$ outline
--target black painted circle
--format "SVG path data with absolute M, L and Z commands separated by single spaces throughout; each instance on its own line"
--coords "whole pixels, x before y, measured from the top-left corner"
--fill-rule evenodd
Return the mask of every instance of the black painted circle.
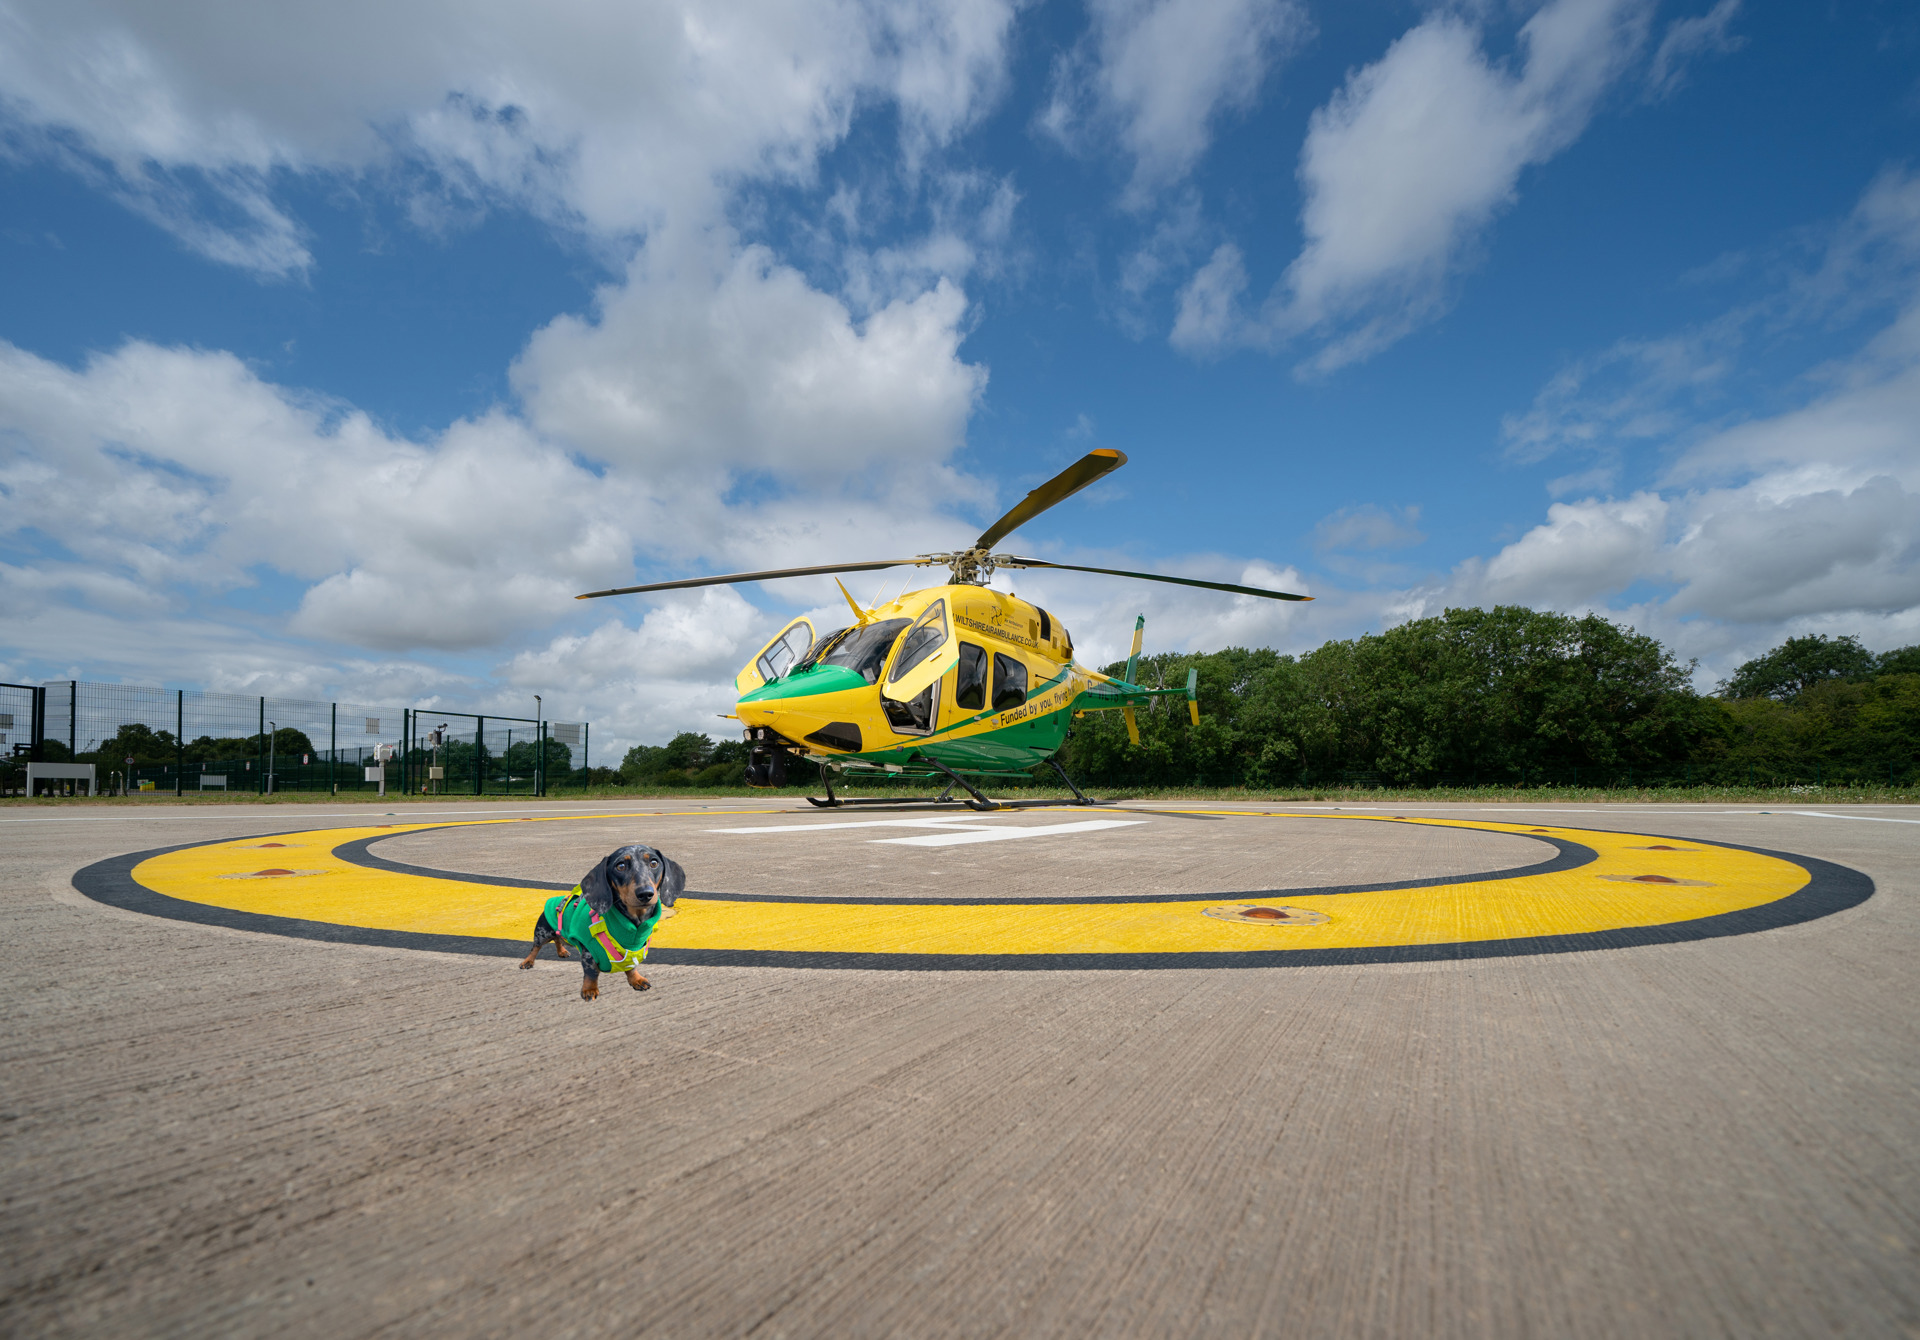
M 1860 871 L 1815 858 L 1747 845 L 1646 834 L 1780 859 L 1807 870 L 1809 883 L 1790 895 L 1759 906 L 1688 921 L 1595 932 L 1442 944 L 1287 950 L 967 955 L 653 948 L 648 963 L 674 965 L 932 971 L 1029 971 L 1291 967 L 1433 962 L 1620 949 L 1738 936 L 1800 924 L 1855 907 L 1874 895 L 1874 882 Z M 95 862 L 75 873 L 72 883 L 81 894 L 112 907 L 174 920 L 306 940 L 518 959 L 526 946 L 501 939 L 366 928 L 240 911 L 175 898 L 147 889 L 132 878 L 133 868 L 153 857 L 210 844 L 201 841 L 156 848 Z M 1266 901 L 1306 895 L 1432 887 L 1489 878 L 1483 875 L 1328 888 L 1246 891 L 1173 896 L 995 900 L 1008 905 L 1180 901 Z M 341 844 L 334 852 L 354 864 L 424 877 L 563 891 L 574 886 L 442 871 L 386 861 L 365 849 L 394 833 Z M 1559 854 L 1547 861 L 1497 874 L 1506 878 L 1576 868 L 1598 858 L 1591 847 L 1546 835 L 1525 834 L 1556 845 Z M 682 895 L 738 901 L 960 905 L 955 900 L 835 898 L 693 893 Z M 1509 836 L 1509 830 L 1457 827 Z M 462 824 L 409 829 L 419 833 Z

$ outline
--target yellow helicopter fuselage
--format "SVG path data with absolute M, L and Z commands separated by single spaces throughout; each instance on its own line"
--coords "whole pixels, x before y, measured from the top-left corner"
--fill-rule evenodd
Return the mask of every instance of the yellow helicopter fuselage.
M 1076 711 L 1143 706 L 1160 694 L 1076 665 L 1069 632 L 1043 608 L 983 585 L 952 584 L 914 591 L 874 610 L 858 611 L 855 625 L 819 638 L 805 619 L 790 623 L 735 679 L 741 694 L 737 710 L 759 769 L 775 750 L 838 770 L 987 775 L 1023 774 L 1061 749 Z M 761 785 L 780 780 L 764 771 L 749 776 Z

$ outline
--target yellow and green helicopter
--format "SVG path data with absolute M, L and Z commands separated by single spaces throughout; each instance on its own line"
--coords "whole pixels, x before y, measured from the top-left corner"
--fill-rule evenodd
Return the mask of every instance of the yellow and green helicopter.
M 1120 710 L 1135 744 L 1139 739 L 1135 711 L 1159 698 L 1185 695 L 1192 718 L 1198 724 L 1197 674 L 1190 670 L 1185 689 L 1148 688 L 1134 682 L 1145 618 L 1137 619 L 1126 673 L 1114 678 L 1076 663 L 1070 634 L 1047 610 L 987 585 L 997 569 L 1056 569 L 1119 576 L 1280 600 L 1303 601 L 1311 597 L 1232 584 L 1053 562 L 991 551 L 1006 535 L 1127 462 L 1118 450 L 1094 450 L 1028 495 L 964 550 L 899 559 L 724 575 L 617 588 L 583 594 L 580 599 L 910 566 L 950 568 L 951 580 L 864 610 L 835 578 L 855 617 L 852 625 L 821 635 L 807 617 L 792 620 L 737 674 L 738 714 L 749 746 L 748 783 L 781 787 L 799 761 L 815 763 L 828 797 L 819 806 L 853 803 L 834 795 L 832 776 L 904 775 L 946 784 L 940 802 L 961 786 L 975 809 L 1002 808 L 968 778 L 1027 778 L 1035 765 L 1050 765 L 1082 805 L 1092 803 L 1054 758 L 1070 733 L 1072 719 L 1090 711 Z

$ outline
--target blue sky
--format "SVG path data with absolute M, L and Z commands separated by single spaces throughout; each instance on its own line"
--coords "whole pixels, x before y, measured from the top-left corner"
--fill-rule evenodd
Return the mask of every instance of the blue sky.
M 0 679 L 73 677 L 507 710 L 542 692 L 550 715 L 592 718 L 609 744 L 722 727 L 732 672 L 792 611 L 835 608 L 833 587 L 813 581 L 585 606 L 574 591 L 697 573 L 909 554 L 961 544 L 1027 488 L 1095 445 L 1125 450 L 1127 469 L 1018 534 L 1015 551 L 1308 590 L 1316 601 L 1291 607 L 1062 574 L 1020 578 L 1095 658 L 1116 654 L 1139 611 L 1155 647 L 1312 646 L 1462 604 L 1600 610 L 1699 660 L 1702 687 L 1790 633 L 1857 633 L 1876 648 L 1920 642 L 1920 24 L 1910 5 L 1619 0 L 1326 6 L 1307 0 L 859 3 L 240 6 L 66 2 L 0 10 Z

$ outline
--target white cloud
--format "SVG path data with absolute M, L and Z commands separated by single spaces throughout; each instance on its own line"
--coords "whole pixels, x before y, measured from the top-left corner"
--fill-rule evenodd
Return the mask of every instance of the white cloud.
M 1135 207 L 1150 203 L 1158 191 L 1185 176 L 1205 153 L 1221 116 L 1251 106 L 1271 66 L 1306 36 L 1310 27 L 1304 6 L 1293 0 L 1092 0 L 1089 37 L 1056 66 L 1052 98 L 1039 123 L 1063 142 L 1085 148 L 1096 131 L 1102 144 L 1112 135 L 1135 164 L 1126 202 Z
M 297 227 L 272 200 L 277 174 L 425 168 L 434 180 L 423 188 L 512 204 L 601 236 L 644 234 L 666 221 L 712 219 L 731 184 L 746 178 L 804 179 L 821 151 L 841 138 L 863 96 L 894 101 L 909 145 L 923 152 L 970 123 L 1000 90 L 1012 6 L 1004 0 L 928 0 L 891 6 L 854 0 L 741 0 L 725 5 L 559 0 L 543 5 L 415 0 L 265 7 L 190 0 L 159 7 L 123 0 L 16 0 L 0 10 L 0 84 L 15 137 L 114 180 L 122 197 L 205 254 L 274 275 L 310 264 Z M 222 202 L 214 209 L 193 202 L 204 191 Z
M 597 323 L 564 318 L 537 335 L 514 372 L 528 418 L 495 410 L 421 442 L 392 436 L 359 412 L 264 382 L 234 356 L 132 343 L 74 370 L 0 344 L 0 532 L 39 531 L 48 550 L 40 581 L 88 582 L 89 600 L 126 608 L 252 586 L 266 569 L 304 586 L 289 632 L 383 650 L 489 648 L 562 617 L 575 593 L 628 580 L 637 554 L 655 560 L 730 559 L 747 568 L 910 554 L 959 540 L 970 527 L 919 500 L 986 499 L 985 489 L 948 467 L 985 374 L 957 358 L 965 298 L 946 283 L 854 322 L 844 306 L 754 248 L 675 273 L 647 249 L 624 286 L 606 291 Z M 738 483 L 771 480 L 766 496 L 729 497 Z M 89 556 L 90 563 L 61 563 L 58 552 Z
M 612 618 L 584 634 L 566 634 L 553 639 L 544 648 L 518 653 L 502 670 L 503 679 L 528 693 L 541 692 L 554 715 L 603 722 L 601 738 L 615 754 L 640 741 L 662 742 L 684 728 L 724 737 L 738 730 L 715 715 L 732 708 L 731 676 L 779 625 L 728 587 L 675 594 L 647 612 L 636 628 Z
M 633 509 L 617 482 L 600 480 L 502 415 L 461 422 L 429 444 L 393 438 L 360 415 L 264 383 L 229 354 L 170 349 L 134 342 L 75 371 L 0 344 L 0 491 L 7 497 L 4 532 L 38 531 L 57 551 L 86 556 L 102 605 L 124 604 L 132 595 L 109 596 L 97 583 L 128 584 L 160 607 L 179 603 L 181 591 L 223 592 L 254 584 L 259 567 L 312 583 L 292 628 L 367 647 L 474 648 L 543 622 L 580 584 L 630 562 L 634 536 L 617 518 Z M 57 560 L 43 570 L 50 580 L 64 571 Z
M 1545 388 L 1528 415 L 1508 421 L 1508 441 L 1521 460 L 1638 438 L 1678 443 L 1656 485 L 1624 499 L 1593 497 L 1551 505 L 1546 521 L 1488 559 L 1464 562 L 1442 584 L 1409 593 L 1402 610 L 1410 618 L 1451 604 L 1514 603 L 1594 610 L 1625 618 L 1709 663 L 1701 682 L 1711 684 L 1740 662 L 1792 634 L 1857 633 L 1879 648 L 1920 638 L 1920 235 L 1920 180 L 1892 171 L 1872 182 L 1811 271 L 1788 281 L 1779 293 L 1677 337 L 1623 343 L 1597 359 L 1580 360 Z M 1784 325 L 1860 313 L 1867 301 L 1896 306 L 1852 357 L 1820 363 L 1791 388 L 1801 403 L 1745 421 L 1699 423 L 1699 390 L 1744 376 L 1744 341 L 1752 329 L 1772 336 Z M 1636 588 L 1652 591 L 1624 607 L 1615 604 Z M 1598 470 L 1612 476 L 1621 463 L 1605 458 Z
M 1691 501 L 1694 524 L 1673 550 L 1673 571 L 1683 584 L 1669 602 L 1674 611 L 1734 622 L 1777 622 L 1840 611 L 1887 613 L 1920 607 L 1920 491 L 1882 474 L 1853 485 L 1812 492 L 1786 492 L 1781 477 L 1764 477 L 1741 489 L 1707 494 Z
M 1730 24 L 1740 11 L 1742 0 L 1720 0 L 1704 15 L 1673 20 L 1657 49 L 1647 76 L 1649 95 L 1657 100 L 1670 96 L 1684 84 L 1688 65 L 1703 54 L 1729 54 L 1744 45 L 1745 39 L 1729 34 Z
M 1847 217 L 1828 229 L 1816 263 L 1787 277 L 1779 288 L 1687 330 L 1659 337 L 1622 339 L 1600 354 L 1575 359 L 1548 381 L 1526 412 L 1507 416 L 1501 427 L 1509 459 L 1532 463 L 1562 452 L 1595 454 L 1601 463 L 1585 475 L 1615 474 L 1622 449 L 1693 434 L 1732 413 L 1744 393 L 1757 400 L 1777 392 L 1773 379 L 1757 384 L 1743 357 L 1757 339 L 1775 342 L 1864 321 L 1885 321 L 1854 358 L 1810 369 L 1805 381 L 1819 393 L 1799 410 L 1728 427 L 1709 444 L 1698 442 L 1675 465 L 1677 480 L 1695 483 L 1716 471 L 1742 472 L 1764 464 L 1796 463 L 1815 439 L 1826 459 L 1881 459 L 1901 444 L 1901 417 L 1910 394 L 1903 375 L 1920 355 L 1920 178 L 1895 168 L 1876 176 Z M 1834 386 L 1850 387 L 1853 394 L 1827 399 Z
M 1418 530 L 1419 506 L 1410 506 L 1400 510 L 1398 515 L 1371 503 L 1359 507 L 1342 509 L 1324 518 L 1316 525 L 1313 538 L 1315 548 L 1321 551 L 1379 551 L 1405 548 L 1423 542 L 1427 536 Z
M 1599 355 L 1576 360 L 1549 380 L 1526 413 L 1506 416 L 1501 427 L 1509 459 L 1533 463 L 1564 450 L 1600 450 L 1618 443 L 1663 439 L 1682 429 L 1710 396 L 1722 390 L 1734 364 L 1730 341 L 1737 333 L 1717 323 L 1702 330 L 1661 339 L 1624 339 Z
M 1638 493 L 1623 501 L 1589 500 L 1551 505 L 1547 521 L 1503 549 L 1483 566 L 1472 562 L 1456 574 L 1456 583 L 1476 589 L 1477 603 L 1542 604 L 1565 608 L 1580 606 L 1620 590 L 1645 577 L 1660 575 L 1669 509 L 1667 501 L 1654 493 Z
M 1182 290 L 1178 299 L 1176 317 L 1169 339 L 1175 346 L 1192 351 L 1215 350 L 1242 343 L 1256 343 L 1263 337 L 1241 311 L 1241 298 L 1249 284 L 1242 251 L 1231 243 L 1222 243 Z
M 1246 276 L 1237 252 L 1222 248 L 1182 294 L 1174 344 L 1198 352 L 1241 344 L 1270 345 L 1309 335 L 1321 346 L 1301 370 L 1321 374 L 1376 353 L 1436 315 L 1446 304 L 1449 281 L 1467 260 L 1491 219 L 1515 199 L 1521 171 L 1555 156 L 1582 133 L 1601 94 L 1615 81 L 1645 40 L 1648 0 L 1550 0 L 1519 31 L 1524 60 L 1515 72 L 1488 61 L 1479 29 L 1449 11 L 1438 12 L 1398 39 L 1379 62 L 1353 73 L 1332 100 L 1315 112 L 1300 159 L 1304 245 L 1256 317 L 1239 314 Z
M 1552 505 L 1546 521 L 1484 563 L 1474 560 L 1456 571 L 1439 603 L 1500 602 L 1605 609 L 1608 599 L 1643 581 L 1666 589 L 1652 607 L 1661 619 L 1703 618 L 1719 624 L 1760 624 L 1787 634 L 1802 620 L 1920 616 L 1920 363 L 1897 372 L 1831 392 L 1798 409 L 1711 433 L 1680 455 L 1666 473 L 1661 492 L 1642 491 L 1625 500 L 1592 499 Z
M 723 252 L 705 238 L 682 247 L 658 240 L 639 251 L 621 285 L 601 290 L 594 320 L 562 316 L 534 336 L 513 368 L 513 380 L 535 428 L 593 457 L 642 473 L 645 478 L 723 487 L 732 472 L 765 472 L 789 481 L 836 483 L 867 473 L 888 481 L 905 472 L 941 471 L 946 455 L 960 443 L 986 371 L 959 358 L 966 308 L 965 296 L 945 279 L 909 298 L 896 298 L 858 323 L 840 300 L 814 289 L 762 247 Z

